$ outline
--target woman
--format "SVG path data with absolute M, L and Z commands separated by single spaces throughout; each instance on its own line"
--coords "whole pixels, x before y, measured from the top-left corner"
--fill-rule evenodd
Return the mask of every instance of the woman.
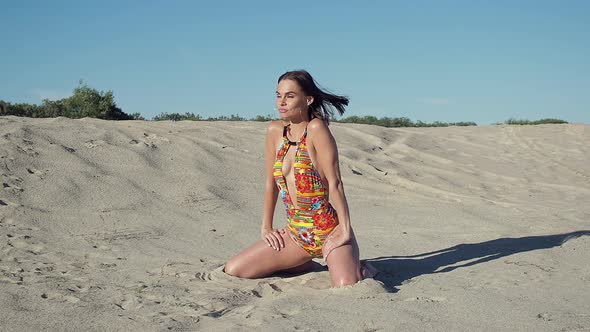
M 348 98 L 327 93 L 318 88 L 310 74 L 303 70 L 288 72 L 280 76 L 276 93 L 276 106 L 282 119 L 270 122 L 266 132 L 266 157 L 265 168 L 266 178 L 262 224 L 260 240 L 229 260 L 223 269 L 226 273 L 237 277 L 250 278 L 264 277 L 276 272 L 298 272 L 310 268 L 312 258 L 324 258 L 330 272 L 332 288 L 357 283 L 368 270 L 360 267 L 358 246 L 350 223 L 349 212 L 339 169 L 337 148 L 333 137 L 328 127 L 329 119 L 333 114 L 331 107 L 343 114 L 348 103 Z M 278 195 L 287 207 L 287 228 L 273 229 L 273 217 Z M 329 202 L 328 196 L 332 199 L 333 205 Z

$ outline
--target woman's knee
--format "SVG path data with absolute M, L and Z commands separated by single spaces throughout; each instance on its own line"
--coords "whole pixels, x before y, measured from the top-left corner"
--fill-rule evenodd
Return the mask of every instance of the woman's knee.
M 342 265 L 338 266 L 334 266 L 336 262 L 332 262 L 331 266 L 329 268 L 331 273 L 331 277 L 332 287 L 339 287 L 351 285 L 355 284 L 363 279 L 361 273 L 359 264 L 353 264 L 349 265 L 341 262 Z
M 358 276 L 351 275 L 347 275 L 349 276 L 344 276 L 336 278 L 336 280 L 332 279 L 332 287 L 341 287 L 346 286 L 353 285 L 360 281 L 360 277 L 359 279 Z
M 242 277 L 241 275 L 242 273 L 239 262 L 232 258 L 225 265 L 223 270 L 226 274 L 231 275 L 237 277 Z
M 238 260 L 233 258 L 225 264 L 223 271 L 227 274 L 236 277 L 243 278 L 252 279 L 257 277 L 257 275 Z

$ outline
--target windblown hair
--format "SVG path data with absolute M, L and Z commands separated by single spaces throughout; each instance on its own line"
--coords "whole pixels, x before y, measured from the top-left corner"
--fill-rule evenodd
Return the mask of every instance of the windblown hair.
M 345 106 L 348 106 L 349 101 L 348 97 L 331 94 L 319 88 L 318 85 L 307 71 L 303 70 L 287 71 L 279 77 L 278 82 L 287 79 L 293 80 L 297 82 L 305 94 L 314 98 L 313 103 L 309 106 L 310 116 L 312 118 L 320 118 L 327 124 L 329 124 L 330 119 L 334 117 L 334 108 L 341 116 L 345 111 Z

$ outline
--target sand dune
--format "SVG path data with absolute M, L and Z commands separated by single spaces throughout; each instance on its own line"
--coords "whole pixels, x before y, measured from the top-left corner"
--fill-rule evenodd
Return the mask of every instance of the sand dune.
M 343 179 L 362 256 L 382 271 L 377 277 L 340 289 L 329 289 L 329 273 L 319 260 L 316 272 L 251 280 L 230 277 L 221 271 L 224 261 L 257 239 L 262 206 L 265 122 L 163 122 L 17 118 L 0 116 L 0 168 L 3 186 L 0 196 L 0 330 L 253 330 L 433 330 L 437 331 L 478 330 L 590 331 L 590 125 L 489 126 L 433 128 L 395 128 L 333 123 L 331 127 L 338 144 Z M 275 212 L 275 226 L 286 224 L 282 205 Z

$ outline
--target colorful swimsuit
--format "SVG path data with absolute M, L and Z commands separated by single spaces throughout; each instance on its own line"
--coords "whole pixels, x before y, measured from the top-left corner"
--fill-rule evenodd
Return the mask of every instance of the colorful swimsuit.
M 322 246 L 326 238 L 338 223 L 337 213 L 329 202 L 327 186 L 323 183 L 319 174 L 313 165 L 308 152 L 306 139 L 307 135 L 307 126 L 305 130 L 303 136 L 299 142 L 292 142 L 287 137 L 287 131 L 290 125 L 286 125 L 283 131 L 283 141 L 278 150 L 275 162 L 273 175 L 279 189 L 279 194 L 286 206 L 289 235 L 298 245 L 315 258 L 322 258 Z M 285 178 L 282 170 L 284 158 L 291 145 L 296 145 L 295 158 L 293 168 L 295 177 L 296 197 L 297 206 L 294 205 L 289 194 Z

